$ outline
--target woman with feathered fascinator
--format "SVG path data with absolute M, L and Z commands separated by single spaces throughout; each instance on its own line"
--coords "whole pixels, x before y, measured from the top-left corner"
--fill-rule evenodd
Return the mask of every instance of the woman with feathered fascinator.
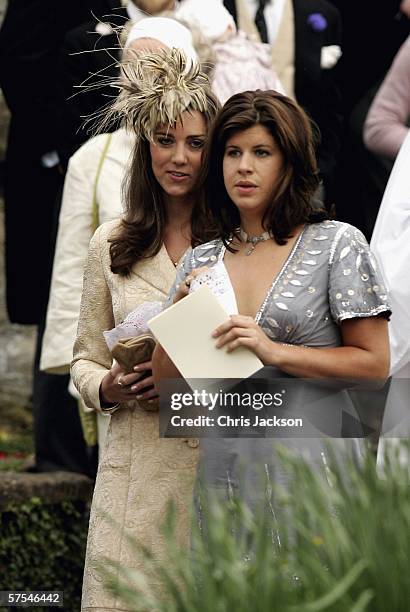
M 102 333 L 118 324 L 133 310 L 146 301 L 164 301 L 175 277 L 175 268 L 187 248 L 211 239 L 213 233 L 196 184 L 202 161 L 202 152 L 218 103 L 210 90 L 208 80 L 197 64 L 187 60 L 182 52 L 174 49 L 139 56 L 123 63 L 119 79 L 112 85 L 120 90 L 118 97 L 101 120 L 102 128 L 112 117 L 120 118 L 125 126 L 136 133 L 137 138 L 123 190 L 125 211 L 121 220 L 101 224 L 92 238 L 86 267 L 79 323 L 71 371 L 73 380 L 86 405 L 92 409 L 111 412 L 111 422 L 99 467 L 91 514 L 84 579 L 83 610 L 117 610 L 115 597 L 103 592 L 97 566 L 107 562 L 143 571 L 143 562 L 137 558 L 126 537 L 130 534 L 160 559 L 164 554 L 163 537 L 160 530 L 171 497 L 176 507 L 176 532 L 181 544 L 188 544 L 190 500 L 199 450 L 188 441 L 159 438 L 158 412 L 143 408 L 156 396 L 149 360 L 128 373 L 117 364 L 112 365 L 112 358 Z M 159 588 L 159 580 L 153 575 L 145 585 L 147 594 Z

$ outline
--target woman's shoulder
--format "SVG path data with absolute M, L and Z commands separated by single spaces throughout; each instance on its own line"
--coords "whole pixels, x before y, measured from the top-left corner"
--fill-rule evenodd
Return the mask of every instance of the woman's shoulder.
M 334 252 L 338 245 L 344 244 L 345 245 L 350 244 L 354 247 L 357 243 L 363 247 L 369 248 L 368 242 L 360 229 L 346 222 L 333 220 L 326 220 L 316 223 L 312 223 L 309 227 L 309 240 L 317 244 L 320 242 L 324 248 Z
M 113 220 L 102 223 L 96 230 L 91 241 L 99 243 L 101 248 L 105 245 L 107 250 L 109 250 L 109 240 L 113 238 L 117 233 L 120 227 L 121 223 L 121 217 Z

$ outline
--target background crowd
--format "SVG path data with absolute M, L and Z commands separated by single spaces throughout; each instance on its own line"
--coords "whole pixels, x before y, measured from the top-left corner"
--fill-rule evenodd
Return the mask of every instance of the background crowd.
M 97 463 L 96 440 L 85 417 L 82 428 L 76 394 L 68 391 L 70 355 L 74 331 L 67 335 L 62 312 L 67 309 L 66 327 L 73 326 L 72 311 L 77 309 L 82 280 L 77 272 L 77 293 L 63 292 L 63 305 L 53 297 L 61 278 L 70 271 L 82 269 L 86 253 L 70 252 L 71 236 L 59 235 L 53 275 L 53 263 L 59 222 L 80 235 L 85 250 L 96 226 L 121 214 L 120 184 L 131 147 L 130 136 L 114 122 L 107 127 L 106 133 L 92 138 L 83 121 L 113 99 L 113 90 L 104 83 L 116 76 L 122 48 L 136 43 L 140 37 L 152 38 L 169 47 L 170 24 L 158 34 L 158 24 L 137 34 L 134 40 L 126 39 L 131 27 L 148 16 L 176 19 L 175 24 L 189 28 L 192 38 L 188 42 L 210 73 L 213 89 L 222 103 L 232 94 L 247 88 L 276 89 L 296 99 L 315 121 L 322 135 L 316 151 L 322 183 L 317 195 L 337 219 L 354 224 L 370 239 L 380 204 L 394 161 L 407 134 L 410 114 L 410 1 L 388 0 L 382 2 L 338 0 L 244 0 L 217 2 L 158 0 L 89 0 L 53 3 L 35 0 L 10 0 L 0 34 L 0 85 L 11 114 L 4 174 L 7 312 L 11 323 L 39 326 L 34 369 L 33 398 L 35 423 L 36 463 L 33 469 L 40 471 L 63 469 L 94 475 Z M 29 262 L 29 270 L 22 272 L 21 261 Z M 53 313 L 58 312 L 59 327 L 54 325 Z M 83 428 L 89 433 L 88 444 L 84 441 Z M 186 35 L 176 32 L 179 41 Z

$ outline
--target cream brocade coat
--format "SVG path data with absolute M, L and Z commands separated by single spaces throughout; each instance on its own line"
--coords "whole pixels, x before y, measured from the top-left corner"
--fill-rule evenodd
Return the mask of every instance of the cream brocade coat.
M 168 500 L 173 499 L 176 506 L 176 528 L 178 538 L 182 545 L 188 546 L 189 527 L 192 491 L 198 457 L 198 449 L 192 441 L 180 439 L 159 439 L 158 413 L 142 411 L 136 401 L 122 405 L 112 416 L 102 460 L 99 466 L 91 512 L 84 575 L 82 611 L 125 610 L 124 606 L 104 590 L 101 578 L 96 570 L 96 564 L 104 562 L 107 557 L 123 566 L 143 570 L 142 564 L 131 549 L 125 535 L 130 534 L 138 541 L 152 550 L 156 558 L 163 559 L 165 554 L 164 540 L 159 530 L 165 517 Z M 92 238 L 84 279 L 84 286 L 77 339 L 74 348 L 72 375 L 74 383 L 88 406 L 100 411 L 99 388 L 101 380 L 111 366 L 112 361 L 102 333 L 121 322 L 129 312 L 145 301 L 165 300 L 175 276 L 175 269 L 164 246 L 155 257 L 135 264 L 129 279 L 111 272 L 108 237 L 118 225 L 118 220 L 101 225 Z M 155 590 L 159 586 L 154 580 L 149 583 Z M 113 526 L 111 519 L 118 523 L 118 527 Z

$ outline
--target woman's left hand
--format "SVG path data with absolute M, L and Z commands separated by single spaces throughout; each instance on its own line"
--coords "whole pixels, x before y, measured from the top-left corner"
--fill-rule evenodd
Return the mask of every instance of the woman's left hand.
M 229 320 L 216 328 L 213 333 L 213 337 L 218 338 L 216 345 L 219 348 L 226 346 L 228 353 L 241 346 L 247 347 L 258 356 L 261 361 L 266 365 L 274 365 L 275 343 L 267 337 L 261 328 L 252 317 L 240 315 L 232 315 Z

